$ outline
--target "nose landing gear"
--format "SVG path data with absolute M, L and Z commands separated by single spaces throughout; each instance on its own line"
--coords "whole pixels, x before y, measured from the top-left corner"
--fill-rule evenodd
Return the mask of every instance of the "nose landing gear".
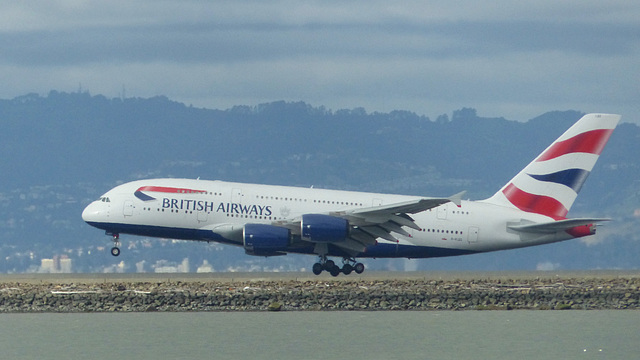
M 107 235 L 111 235 L 112 236 L 112 240 L 114 244 L 114 245 L 111 250 L 111 254 L 115 257 L 119 256 L 121 251 L 119 247 L 121 244 L 119 240 L 119 234 L 115 233 L 107 233 Z
M 119 256 L 120 252 L 120 249 L 118 247 L 114 246 L 111 250 L 111 254 L 114 256 Z

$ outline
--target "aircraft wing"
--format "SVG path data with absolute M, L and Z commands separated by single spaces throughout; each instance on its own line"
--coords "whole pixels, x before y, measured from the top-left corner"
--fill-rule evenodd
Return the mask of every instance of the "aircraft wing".
M 571 229 L 580 226 L 588 225 L 611 220 L 606 218 L 577 218 L 575 219 L 570 219 L 540 223 L 527 224 L 509 225 L 508 227 L 513 230 L 530 233 L 547 234 L 570 230 Z
M 369 246 L 376 244 L 376 239 L 381 238 L 396 243 L 400 241 L 393 235 L 398 234 L 408 237 L 412 236 L 403 227 L 421 230 L 410 215 L 434 208 L 451 201 L 459 207 L 461 203 L 461 199 L 465 192 L 461 192 L 448 198 L 422 198 L 403 202 L 358 209 L 331 212 L 327 215 L 347 219 L 350 227 L 349 236 L 345 241 L 332 243 L 350 253 L 356 254 L 362 252 Z M 287 221 L 276 224 L 291 229 L 293 233 L 300 233 L 300 219 Z
M 459 206 L 460 206 L 462 196 L 467 192 L 463 191 L 448 198 L 425 198 L 403 202 L 360 209 L 344 212 L 353 215 L 370 216 L 374 216 L 377 214 L 400 213 L 409 213 L 413 214 L 437 207 L 445 203 L 452 202 Z M 334 214 L 340 214 L 340 212 L 335 212 Z

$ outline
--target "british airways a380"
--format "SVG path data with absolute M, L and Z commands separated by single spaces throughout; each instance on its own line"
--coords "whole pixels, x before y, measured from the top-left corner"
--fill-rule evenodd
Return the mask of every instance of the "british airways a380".
M 462 193 L 447 197 L 425 197 L 212 181 L 184 179 L 154 179 L 134 181 L 115 187 L 87 206 L 81 215 L 84 221 L 112 236 L 114 247 L 110 250 L 113 256 L 120 255 L 119 242 L 121 234 L 222 243 L 243 247 L 248 255 L 273 256 L 294 253 L 315 255 L 319 259 L 311 268 L 316 275 L 326 271 L 332 275 L 362 273 L 365 267 L 356 258 L 425 258 L 463 255 L 546 244 L 595 234 L 597 224 L 608 219 L 600 218 L 567 218 L 568 212 L 620 119 L 620 115 L 604 114 L 586 114 L 490 198 L 478 201 L 462 201 Z M 341 259 L 341 267 L 330 257 Z

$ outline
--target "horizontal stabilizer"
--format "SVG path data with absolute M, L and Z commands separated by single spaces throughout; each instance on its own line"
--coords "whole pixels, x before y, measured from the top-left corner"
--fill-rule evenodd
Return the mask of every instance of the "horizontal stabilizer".
M 518 231 L 529 233 L 549 234 L 569 230 L 573 228 L 611 220 L 606 218 L 578 218 L 574 219 L 570 219 L 541 223 L 509 225 L 508 228 Z

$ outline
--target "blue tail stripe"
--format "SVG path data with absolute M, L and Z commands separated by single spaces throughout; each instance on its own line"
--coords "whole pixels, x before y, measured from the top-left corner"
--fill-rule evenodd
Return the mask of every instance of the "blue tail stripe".
M 533 178 L 540 181 L 558 183 L 566 186 L 572 189 L 577 193 L 579 192 L 583 185 L 590 172 L 586 170 L 580 169 L 569 169 L 549 174 L 537 175 L 528 174 Z

